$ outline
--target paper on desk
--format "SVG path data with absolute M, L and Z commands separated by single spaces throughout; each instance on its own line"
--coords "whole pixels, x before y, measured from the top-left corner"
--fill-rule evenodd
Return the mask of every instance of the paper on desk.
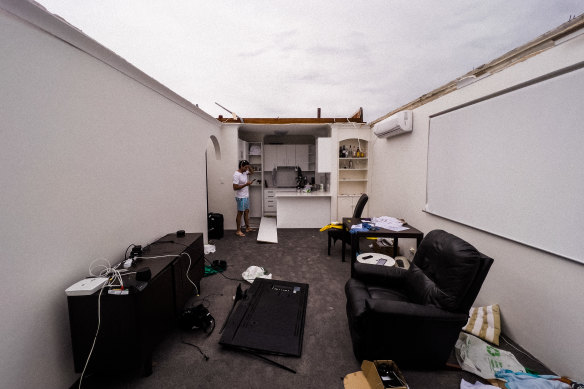
M 386 216 L 376 217 L 372 218 L 372 222 L 378 227 L 397 232 L 409 229 L 408 227 L 403 227 L 404 221 L 393 217 Z
M 385 228 L 385 229 L 397 232 L 406 230 L 410 229 L 408 227 L 398 226 L 389 226 L 381 227 L 381 225 L 377 224 L 378 227 Z
M 362 224 L 355 224 L 357 225 L 353 225 L 352 224 L 351 229 L 360 229 L 364 228 L 362 226 Z

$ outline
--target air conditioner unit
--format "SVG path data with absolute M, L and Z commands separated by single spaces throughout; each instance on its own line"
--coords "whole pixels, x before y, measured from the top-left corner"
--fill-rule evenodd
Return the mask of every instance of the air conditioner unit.
M 373 131 L 376 136 L 381 138 L 385 137 L 389 137 L 409 132 L 411 132 L 413 128 L 413 115 L 411 110 L 405 110 L 397 113 L 375 124 L 373 128 Z

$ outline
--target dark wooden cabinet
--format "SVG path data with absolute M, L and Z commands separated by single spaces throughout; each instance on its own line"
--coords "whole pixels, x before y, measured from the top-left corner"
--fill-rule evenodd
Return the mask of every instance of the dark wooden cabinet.
M 68 304 L 75 372 L 83 372 L 98 326 L 98 309 L 100 313 L 99 331 L 88 367 L 86 372 L 124 369 L 141 367 L 145 376 L 151 373 L 152 352 L 154 347 L 175 323 L 178 316 L 189 299 L 200 290 L 200 282 L 204 273 L 203 235 L 199 233 L 190 233 L 182 237 L 172 234 L 167 235 L 143 249 L 143 258 L 127 271 L 132 272 L 150 268 L 151 278 L 146 285 L 136 280 L 136 274 L 124 276 L 124 284 L 130 290 L 128 295 L 111 295 L 106 288 L 99 297 L 99 292 L 85 296 L 67 296 Z

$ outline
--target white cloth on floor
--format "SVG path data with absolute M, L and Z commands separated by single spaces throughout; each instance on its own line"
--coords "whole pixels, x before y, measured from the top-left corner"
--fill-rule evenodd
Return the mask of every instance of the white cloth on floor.
M 213 253 L 217 250 L 216 249 L 214 245 L 204 245 L 204 252 L 205 256 L 207 254 Z
M 252 284 L 256 277 L 257 278 L 263 278 L 270 279 L 272 278 L 272 274 L 267 274 L 267 273 L 264 268 L 256 266 L 249 266 L 242 274 L 242 278 L 246 280 Z

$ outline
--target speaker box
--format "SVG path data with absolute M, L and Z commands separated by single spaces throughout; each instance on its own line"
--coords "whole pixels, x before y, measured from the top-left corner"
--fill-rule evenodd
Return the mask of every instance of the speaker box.
M 208 239 L 221 239 L 224 235 L 224 222 L 223 215 L 218 213 L 208 213 Z

